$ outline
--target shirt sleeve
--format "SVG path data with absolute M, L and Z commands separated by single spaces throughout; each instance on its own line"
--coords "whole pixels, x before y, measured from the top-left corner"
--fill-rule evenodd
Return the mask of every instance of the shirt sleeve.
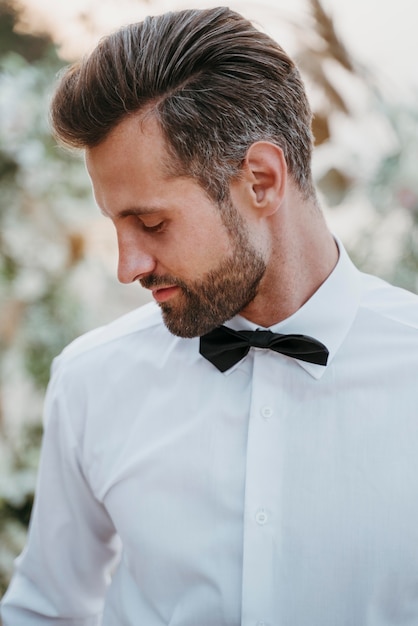
M 59 373 L 55 371 L 48 389 L 45 406 L 45 425 L 37 487 L 26 547 L 15 563 L 15 571 L 2 603 L 3 626 L 38 626 L 52 624 L 63 626 L 96 626 L 100 624 L 105 594 L 120 551 L 120 543 L 108 514 L 101 502 L 95 497 L 85 477 L 80 459 L 81 455 L 81 442 L 77 440 L 66 404 L 63 383 Z

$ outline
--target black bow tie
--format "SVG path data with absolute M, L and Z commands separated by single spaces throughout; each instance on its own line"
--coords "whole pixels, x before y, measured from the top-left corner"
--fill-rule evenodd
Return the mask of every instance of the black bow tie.
M 299 334 L 287 334 L 274 333 L 268 330 L 244 331 L 237 331 L 221 325 L 200 338 L 200 353 L 222 372 L 226 371 L 247 355 L 251 347 L 267 348 L 293 358 L 326 366 L 329 352 L 321 342 L 311 337 Z

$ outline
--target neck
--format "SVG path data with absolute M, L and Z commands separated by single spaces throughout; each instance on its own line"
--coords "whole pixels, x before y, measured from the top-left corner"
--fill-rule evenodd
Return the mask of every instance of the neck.
M 280 214 L 274 217 L 270 226 L 271 242 L 271 253 L 268 260 L 266 272 L 260 284 L 257 296 L 240 314 L 260 326 L 269 327 L 291 316 L 307 302 L 332 272 L 338 260 L 338 249 L 334 239 L 327 227 L 323 216 L 315 201 L 301 203 L 289 202 L 281 209 Z

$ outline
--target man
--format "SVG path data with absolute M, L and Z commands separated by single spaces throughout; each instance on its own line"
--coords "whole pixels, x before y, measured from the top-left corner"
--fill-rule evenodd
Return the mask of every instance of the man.
M 157 301 L 75 341 L 55 362 L 46 402 L 46 424 L 38 487 L 27 546 L 17 561 L 15 575 L 3 602 L 4 626 L 57 624 L 67 626 L 371 626 L 418 624 L 418 297 L 358 271 L 328 230 L 318 205 L 311 178 L 311 114 L 299 73 L 282 49 L 240 16 L 225 8 L 168 13 L 127 27 L 103 40 L 90 56 L 64 74 L 52 104 L 52 122 L 60 141 L 83 149 L 98 206 L 115 224 L 119 248 L 119 279 L 126 283 L 139 281 Z

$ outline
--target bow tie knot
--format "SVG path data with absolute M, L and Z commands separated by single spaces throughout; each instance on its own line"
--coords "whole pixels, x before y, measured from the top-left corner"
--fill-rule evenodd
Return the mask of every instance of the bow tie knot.
M 262 330 L 258 329 L 255 331 L 241 331 L 242 338 L 247 338 L 249 343 L 251 347 L 265 348 L 269 348 L 274 335 L 271 331 L 267 330 Z
M 274 333 L 269 330 L 243 331 L 237 331 L 221 325 L 200 338 L 200 353 L 222 372 L 226 371 L 247 355 L 251 347 L 270 349 L 293 358 L 326 366 L 328 357 L 328 350 L 321 342 L 309 336 L 297 334 L 286 334 Z

